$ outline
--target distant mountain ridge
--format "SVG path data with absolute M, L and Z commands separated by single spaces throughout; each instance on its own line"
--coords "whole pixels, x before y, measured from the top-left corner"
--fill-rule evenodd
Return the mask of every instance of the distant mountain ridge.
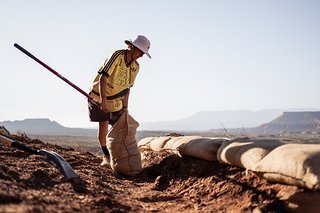
M 316 111 L 310 112 L 311 111 L 308 111 L 304 112 L 285 112 L 280 116 L 268 123 L 260 125 L 261 126 L 251 129 L 254 131 L 262 133 L 270 133 L 276 134 L 283 133 L 293 133 L 297 132 L 302 133 L 320 133 L 320 111 Z
M 177 120 L 173 121 L 161 121 L 155 122 L 141 123 L 139 129 L 142 130 L 171 130 L 202 131 L 206 131 L 211 129 L 232 128 L 250 128 L 259 126 L 265 123 L 269 122 L 279 116 L 286 111 L 314 111 L 317 109 L 288 109 L 284 110 L 280 109 L 272 109 L 268 110 L 251 111 L 249 110 L 227 111 L 205 111 L 199 112 L 187 118 Z
M 61 125 L 57 122 L 46 118 L 36 118 L 32 119 L 28 119 L 12 121 L 6 121 L 0 122 L 0 126 L 4 126 L 7 129 L 12 133 L 21 131 L 29 134 L 40 135 L 57 135 L 76 136 L 74 135 L 81 136 L 91 136 L 96 135 L 97 130 L 92 129 L 78 128 L 73 128 L 65 127 Z
M 320 111 L 315 111 L 283 112 L 280 110 L 264 110 L 262 111 L 239 111 L 207 112 L 200 112 L 188 118 L 174 121 L 168 121 L 148 123 L 141 123 L 138 129 L 140 133 L 144 132 L 159 131 L 169 132 L 180 131 L 189 131 L 193 132 L 200 131 L 213 131 L 225 129 L 235 132 L 244 130 L 248 133 L 266 134 L 270 134 L 290 132 L 305 132 L 320 133 Z M 28 134 L 39 135 L 55 135 L 78 136 L 97 136 L 97 129 L 73 128 L 65 127 L 61 125 L 56 121 L 52 121 L 46 118 L 38 118 L 36 119 L 28 119 L 17 121 L 6 121 L 0 122 L 0 126 L 4 126 L 12 133 L 16 133 L 17 131 L 24 132 Z

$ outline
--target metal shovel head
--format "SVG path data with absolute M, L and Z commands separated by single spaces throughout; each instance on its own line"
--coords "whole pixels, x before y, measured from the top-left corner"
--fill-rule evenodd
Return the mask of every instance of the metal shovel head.
M 51 151 L 49 151 L 41 149 L 39 152 L 41 155 L 45 156 L 56 165 L 67 179 L 79 178 L 78 177 L 78 176 L 74 171 L 69 163 L 61 156 L 55 152 Z
M 78 176 L 74 171 L 71 166 L 63 157 L 56 153 L 52 151 L 43 150 L 39 150 L 29 147 L 26 145 L 22 143 L 7 136 L 0 134 L 0 142 L 6 144 L 6 145 L 10 145 L 24 151 L 28 152 L 32 154 L 41 155 L 45 156 L 56 165 L 67 179 L 77 178 Z

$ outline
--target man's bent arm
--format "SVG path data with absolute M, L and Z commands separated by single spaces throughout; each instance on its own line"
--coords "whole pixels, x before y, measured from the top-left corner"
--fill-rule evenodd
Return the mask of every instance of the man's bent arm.
M 105 113 L 106 112 L 108 111 L 107 102 L 106 89 L 107 81 L 107 77 L 102 74 L 100 77 L 99 82 L 99 89 L 101 104 L 101 111 L 102 109 Z

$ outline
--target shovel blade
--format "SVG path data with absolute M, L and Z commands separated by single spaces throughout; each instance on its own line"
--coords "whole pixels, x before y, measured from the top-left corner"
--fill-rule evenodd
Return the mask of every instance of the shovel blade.
M 52 151 L 49 151 L 41 149 L 39 152 L 41 155 L 45 156 L 56 165 L 67 179 L 79 178 L 78 177 L 78 176 L 74 171 L 69 163 L 61 156 L 57 153 Z

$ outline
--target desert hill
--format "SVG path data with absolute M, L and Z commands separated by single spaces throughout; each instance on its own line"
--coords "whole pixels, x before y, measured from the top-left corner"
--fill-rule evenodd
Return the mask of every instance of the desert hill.
M 167 121 L 159 121 L 155 122 L 141 123 L 139 130 L 163 130 L 186 131 L 206 131 L 211 129 L 232 128 L 239 128 L 243 127 L 247 128 L 251 127 L 255 127 L 267 122 L 268 122 L 277 117 L 284 111 L 282 110 L 261 110 L 257 111 L 245 110 L 238 110 L 234 111 L 202 111 L 195 114 L 189 117 L 177 120 Z
M 217 111 L 203 111 L 196 113 L 192 116 L 181 119 L 168 121 L 159 121 L 155 122 L 141 123 L 139 130 L 152 130 L 183 131 L 205 131 L 224 128 L 230 129 L 239 128 L 249 128 L 256 127 L 273 120 L 279 116 L 284 112 L 317 111 L 314 109 L 309 109 L 268 109 L 255 111 L 251 110 Z
M 65 127 L 55 121 L 51 121 L 50 119 L 46 118 L 32 118 L 34 119 L 29 119 L 10 121 L 6 121 L 0 122 L 0 126 L 3 126 L 8 129 L 11 133 L 22 131 L 20 132 L 24 132 L 28 134 L 39 135 L 55 135 L 78 136 L 95 136 L 97 132 L 97 130 L 96 129 L 74 128 Z
M 320 133 L 320 111 L 307 111 L 305 112 L 285 112 L 281 115 L 275 119 L 268 123 L 260 125 L 259 127 L 253 129 L 253 131 L 263 133 L 270 133 L 274 134 L 287 133 Z

